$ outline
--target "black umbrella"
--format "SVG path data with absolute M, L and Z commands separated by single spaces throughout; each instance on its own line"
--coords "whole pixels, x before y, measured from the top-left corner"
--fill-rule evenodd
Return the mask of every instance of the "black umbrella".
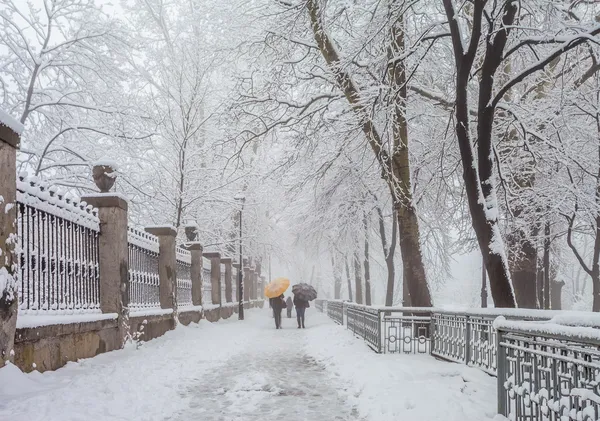
M 304 300 L 311 301 L 317 298 L 317 292 L 314 287 L 308 284 L 304 283 L 293 285 L 292 289 L 292 293 L 297 297 Z

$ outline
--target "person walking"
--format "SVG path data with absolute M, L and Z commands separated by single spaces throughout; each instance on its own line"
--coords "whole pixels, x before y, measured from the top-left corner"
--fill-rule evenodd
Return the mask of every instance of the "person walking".
M 299 297 L 295 295 L 293 302 L 296 309 L 297 320 L 298 324 L 298 329 L 305 328 L 305 314 L 306 308 L 310 308 L 309 301 Z
M 292 317 L 293 303 L 292 298 L 288 296 L 287 300 L 286 300 L 287 318 L 291 318 Z
M 283 293 L 280 296 L 270 299 L 270 305 L 273 310 L 273 314 L 275 321 L 276 329 L 281 329 L 281 315 L 282 309 L 286 307 L 286 304 Z

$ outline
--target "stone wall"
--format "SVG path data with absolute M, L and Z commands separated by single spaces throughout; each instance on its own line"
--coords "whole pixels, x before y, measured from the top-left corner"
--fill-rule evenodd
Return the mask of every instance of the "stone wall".
M 59 368 L 68 362 L 80 359 L 93 357 L 101 353 L 107 352 L 121 348 L 122 342 L 118 327 L 118 320 L 111 319 L 91 322 L 64 324 L 17 329 L 15 337 L 15 357 L 14 362 L 22 371 L 29 372 L 35 370 L 42 372 Z
M 186 326 L 192 323 L 199 323 L 200 321 L 203 317 L 203 312 L 201 311 L 195 311 L 197 310 L 190 311 L 180 310 L 178 314 L 178 319 L 180 323 Z
M 172 314 L 167 314 L 165 315 L 139 316 L 129 318 L 130 333 L 133 335 L 136 332 L 140 332 L 141 325 L 143 327 L 142 334 L 140 338 L 143 341 L 148 341 L 159 337 L 165 334 L 166 332 L 175 328 L 175 322 Z
M 28 328 L 19 328 L 16 332 L 14 349 L 15 353 L 14 362 L 23 372 L 55 370 L 63 366 L 68 362 L 86 358 L 90 358 L 102 353 L 120 349 L 123 342 L 117 319 L 110 319 L 97 321 L 43 326 Z M 141 340 L 145 342 L 160 337 L 170 330 L 174 329 L 176 324 L 172 313 L 161 315 L 135 316 L 129 318 L 129 334 L 134 335 L 143 325 Z M 193 310 L 189 311 L 182 310 L 178 314 L 178 319 L 181 324 L 186 326 L 192 323 L 199 323 L 203 318 L 210 322 L 214 322 L 231 317 L 238 312 L 238 306 L 231 306 L 217 307 L 204 311 Z M 252 302 L 246 303 L 248 308 L 259 307 L 262 302 Z

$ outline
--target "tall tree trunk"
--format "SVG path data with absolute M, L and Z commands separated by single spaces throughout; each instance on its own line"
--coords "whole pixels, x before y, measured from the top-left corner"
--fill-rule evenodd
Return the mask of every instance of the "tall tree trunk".
M 364 247 L 364 259 L 365 287 L 365 304 L 369 306 L 372 304 L 371 299 L 370 269 L 369 262 L 369 239 L 368 220 L 366 214 L 363 219 L 364 231 L 365 236 Z
M 516 300 L 518 307 L 523 308 L 538 308 L 537 281 L 537 250 L 534 243 L 527 238 L 527 233 L 520 229 L 512 232 L 507 237 L 507 243 L 509 267 Z M 536 229 L 531 234 L 537 235 Z M 517 218 L 517 210 L 513 213 Z
M 347 277 L 348 291 L 348 297 L 349 301 L 353 302 L 352 283 L 350 273 L 349 265 L 347 256 L 345 256 L 345 268 Z
M 355 302 L 358 304 L 363 304 L 362 278 L 361 272 L 361 265 L 359 256 L 358 251 L 355 251 L 353 255 L 354 268 L 355 282 Z
M 479 96 L 477 102 L 477 141 L 475 146 L 471 139 L 468 94 L 468 84 L 481 37 L 485 2 L 481 1 L 474 2 L 473 19 L 470 40 L 466 43 L 462 36 L 452 0 L 443 0 L 451 35 L 456 65 L 456 131 L 463 169 L 463 177 L 473 226 L 485 263 L 490 282 L 492 295 L 496 307 L 515 307 L 515 301 L 504 247 L 498 223 L 498 208 L 494 178 L 493 150 L 491 141 L 495 107 L 493 101 L 494 76 L 501 63 L 510 28 L 514 21 L 518 8 L 513 2 L 505 2 L 501 27 L 489 32 L 486 42 L 485 56 L 480 71 Z
M 333 272 L 334 282 L 334 299 L 338 300 L 341 299 L 341 287 L 342 283 L 341 274 L 338 270 L 333 253 L 331 256 L 331 263 Z
M 403 287 L 403 293 L 402 306 L 405 307 L 413 307 L 411 306 L 420 307 L 417 305 L 413 305 L 413 304 L 408 286 L 403 273 L 403 283 L 402 281 Z
M 397 182 L 392 196 L 395 200 L 399 228 L 400 248 L 402 256 L 404 277 L 403 282 L 407 284 L 413 304 L 423 307 L 428 307 L 432 305 L 431 296 L 427 281 L 420 242 L 420 233 L 417 214 L 413 202 L 409 153 L 408 124 L 406 119 L 407 85 L 406 65 L 404 60 L 397 60 L 405 51 L 405 32 L 403 14 L 399 13 L 391 31 L 392 42 L 388 51 L 389 64 L 388 71 L 388 76 L 390 83 L 390 90 L 393 94 L 394 115 L 393 120 L 393 139 L 392 170 L 394 177 Z
M 385 305 L 389 307 L 393 305 L 394 301 L 395 273 L 394 260 L 394 256 L 396 244 L 397 228 L 397 219 L 395 214 L 393 214 L 392 221 L 392 233 L 390 245 L 388 249 L 385 228 L 385 222 L 381 208 L 376 207 L 378 217 L 380 236 L 388 274 L 387 283 Z
M 403 60 L 398 59 L 404 52 L 404 22 L 400 12 L 391 35 L 391 45 L 388 54 L 394 58 L 390 60 L 388 76 L 394 109 L 393 136 L 393 153 L 391 157 L 384 147 L 382 138 L 370 116 L 370 111 L 361 97 L 361 91 L 351 76 L 344 69 L 333 43 L 326 32 L 321 21 L 321 15 L 317 0 L 307 0 L 306 5 L 315 41 L 330 70 L 334 73 L 337 86 L 344 94 L 352 110 L 358 118 L 362 129 L 380 167 L 383 178 L 386 182 L 397 209 L 397 214 L 400 236 L 400 244 L 403 261 L 405 280 L 416 305 L 431 306 L 431 298 L 425 272 L 420 244 L 420 233 L 411 191 L 407 124 L 405 116 L 405 109 L 407 93 L 405 65 Z

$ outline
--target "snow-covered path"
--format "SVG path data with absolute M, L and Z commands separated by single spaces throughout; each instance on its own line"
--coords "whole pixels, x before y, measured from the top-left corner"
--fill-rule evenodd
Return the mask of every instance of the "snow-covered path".
M 284 319 L 284 330 L 275 330 L 267 309 L 250 311 L 245 322 L 232 320 L 181 327 L 137 350 L 130 348 L 71 364 L 55 372 L 23 374 L 13 366 L 0 368 L 0 421 L 81 421 L 85 420 L 162 421 L 309 420 L 414 421 L 482 421 L 494 417 L 495 380 L 474 369 L 435 360 L 427 356 L 377 355 L 342 327 L 335 325 L 325 316 L 309 310 L 306 330 L 295 329 L 295 320 Z
M 313 420 L 353 420 L 358 419 L 352 412 L 352 408 L 338 393 L 339 382 L 328 378 L 322 367 L 306 353 L 307 341 L 306 330 L 300 331 L 295 326 L 295 320 L 283 320 L 283 330 L 274 330 L 274 320 L 269 318 L 267 313 L 263 312 L 260 317 L 250 317 L 253 341 L 245 343 L 238 353 L 197 382 L 189 386 L 183 393 L 194 397 L 188 407 L 169 417 L 169 421 L 192 421 L 201 419 L 219 421 L 243 420 L 247 421 L 282 420 L 290 421 Z

